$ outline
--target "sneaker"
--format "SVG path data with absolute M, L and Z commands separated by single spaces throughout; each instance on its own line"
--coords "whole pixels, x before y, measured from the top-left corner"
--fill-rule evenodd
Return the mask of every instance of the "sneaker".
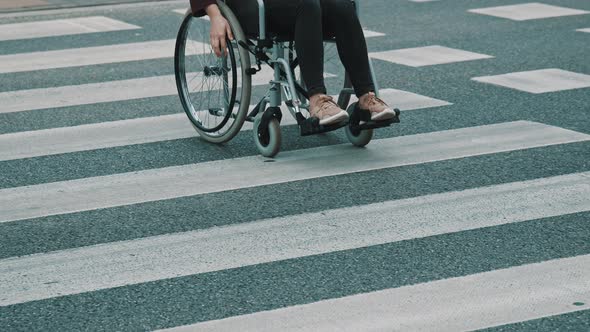
M 320 95 L 316 102 L 310 104 L 310 113 L 311 117 L 319 118 L 319 125 L 328 125 L 342 122 L 348 120 L 348 113 L 340 108 L 334 101 L 332 97 L 327 95 Z
M 364 110 L 368 110 L 371 114 L 371 120 L 375 121 L 379 121 L 388 120 L 395 117 L 397 113 L 387 105 L 384 101 L 377 97 L 373 92 L 370 92 L 360 97 L 358 104 L 360 108 Z

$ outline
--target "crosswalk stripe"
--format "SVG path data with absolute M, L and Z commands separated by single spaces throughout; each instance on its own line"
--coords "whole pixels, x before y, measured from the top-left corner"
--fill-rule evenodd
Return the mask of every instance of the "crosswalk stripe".
M 87 17 L 42 21 L 8 24 L 0 25 L 0 41 L 15 40 L 70 35 L 100 32 L 119 31 L 123 30 L 140 29 L 140 27 L 135 25 L 130 24 L 102 16 Z
M 12 91 L 0 93 L 0 102 L 3 106 L 0 110 L 0 114 L 63 107 L 94 104 L 98 103 L 177 95 L 177 89 L 174 75 L 150 77 L 94 83 L 47 88 Z M 253 76 L 252 85 L 258 85 L 266 84 L 273 78 L 271 69 L 265 67 L 262 71 Z M 188 78 L 198 73 L 187 73 Z M 190 86 L 197 85 L 198 81 L 193 81 Z M 206 90 L 207 86 L 204 86 L 202 90 Z
M 575 9 L 533 2 L 535 3 L 524 3 L 520 4 L 481 8 L 468 10 L 468 12 L 485 15 L 488 15 L 503 18 L 518 21 L 522 21 L 574 15 L 581 15 L 590 13 L 589 11 Z
M 590 172 L 586 172 L 431 195 L 264 220 L 234 225 L 65 250 L 0 260 L 0 306 L 139 283 L 265 263 L 418 238 L 501 225 L 590 210 Z
M 189 9 L 185 8 L 180 8 L 178 9 L 174 9 L 173 12 L 178 14 L 185 15 Z M 199 19 L 210 20 L 209 16 L 205 15 L 203 16 L 198 17 Z
M 0 102 L 3 106 L 0 113 L 10 113 L 34 110 L 55 108 L 127 100 L 173 95 L 177 93 L 174 74 L 173 75 L 160 76 L 114 81 L 57 87 L 12 91 L 0 93 Z
M 185 114 L 174 114 L 161 116 L 117 121 L 60 128 L 5 134 L 0 136 L 0 161 L 10 160 L 73 152 L 154 142 L 168 140 L 186 138 L 196 136 L 196 133 Z
M 187 8 L 180 8 L 172 10 L 173 12 L 178 14 L 185 15 L 189 9 Z
M 199 136 L 184 113 L 176 114 L 84 125 L 15 133 L 0 135 L 0 161 L 11 160 L 91 150 L 156 142 L 186 138 Z M 291 125 L 296 124 L 295 118 L 286 115 L 281 122 L 281 125 Z M 241 130 L 251 130 L 253 126 L 251 122 L 245 122 Z M 282 105 L 282 110 L 285 115 L 288 110 Z
M 100 11 L 119 11 L 126 9 L 151 8 L 161 6 L 182 5 L 188 2 L 185 0 L 153 0 L 155 1 L 132 3 L 106 4 L 99 4 L 91 6 L 73 7 L 69 8 L 47 9 L 24 11 L 4 13 L 0 13 L 0 19 L 50 15 L 76 14 Z
M 401 49 L 369 53 L 369 57 L 376 59 L 413 67 L 419 67 L 453 63 L 465 61 L 469 61 L 493 58 L 493 56 L 436 45 L 432 45 L 430 46 Z
M 171 332 L 198 331 L 355 331 L 365 330 L 416 331 L 470 331 L 587 309 L 572 304 L 578 300 L 590 300 L 590 255 L 570 257 L 493 271 L 356 295 L 274 310 L 163 330 Z
M 477 77 L 471 79 L 475 81 L 496 85 L 536 94 L 543 93 L 560 91 L 590 87 L 590 75 L 583 74 L 564 70 L 556 68 L 548 68 L 529 71 L 523 71 L 497 75 Z
M 369 38 L 385 36 L 386 34 L 379 32 L 374 31 L 363 28 L 363 33 L 365 37 L 365 38 Z
M 294 181 L 445 160 L 589 140 L 590 135 L 537 123 L 525 121 L 512 122 L 376 140 L 367 149 L 358 149 L 346 144 L 285 152 L 272 163 L 264 162 L 264 158 L 255 156 L 134 172 L 6 189 L 0 190 L 0 222 L 4 222 L 141 203 L 230 190 L 290 182 Z
M 175 40 L 162 40 L 156 41 L 90 47 L 84 48 L 58 50 L 16 54 L 0 55 L 0 73 L 11 73 L 27 71 L 72 67 L 133 61 L 173 57 L 175 48 Z M 202 48 L 201 47 L 187 48 L 187 54 L 198 54 Z
M 114 147 L 155 142 L 193 137 L 198 135 L 184 114 L 167 115 L 76 126 L 5 134 L 0 136 L 0 161 L 11 160 Z M 400 108 L 404 111 L 423 108 L 450 105 L 447 102 L 395 89 L 383 89 L 380 96 L 389 104 Z M 171 86 L 159 83 L 153 84 L 140 83 L 137 87 L 142 87 L 139 93 L 144 93 L 148 90 L 152 90 L 156 95 L 171 90 Z M 281 108 L 284 115 L 280 125 L 292 125 L 297 123 L 283 104 Z M 54 96 L 63 96 L 63 93 L 42 93 L 50 99 Z M 245 122 L 241 130 L 252 130 L 252 123 Z M 111 98 L 117 91 L 114 86 L 111 94 L 105 92 L 103 96 Z M 128 92 L 132 98 L 134 89 L 130 81 Z M 17 101 L 30 100 L 22 98 L 9 98 Z M 3 99 L 0 92 L 0 105 Z M 351 100 L 356 102 L 356 97 Z
M 446 101 L 433 98 L 402 90 L 388 88 L 380 90 L 380 98 L 384 100 L 389 105 L 404 111 L 452 105 L 452 103 Z M 353 95 L 350 102 L 354 102 L 359 101 L 357 97 Z

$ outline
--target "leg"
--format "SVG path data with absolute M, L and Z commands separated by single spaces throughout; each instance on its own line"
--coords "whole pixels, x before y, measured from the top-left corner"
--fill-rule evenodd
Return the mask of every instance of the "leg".
M 265 0 L 268 12 L 267 15 L 269 22 L 269 28 L 271 31 L 291 36 L 295 42 L 295 46 L 300 65 L 302 75 L 310 96 L 326 93 L 323 75 L 323 52 L 322 19 L 320 0 Z
M 352 1 L 348 0 L 320 0 L 323 14 L 323 25 L 325 33 L 335 37 L 340 58 L 346 70 L 349 74 L 357 96 L 360 97 L 366 93 L 374 91 L 374 87 L 370 73 L 368 53 L 366 43 L 360 22 L 358 18 Z
M 320 119 L 320 124 L 329 124 L 347 120 L 348 116 L 346 112 L 340 109 L 326 93 L 323 74 L 323 51 L 322 13 L 320 0 L 265 0 L 268 30 L 283 35 L 287 35 L 295 41 L 295 46 L 303 79 L 307 87 L 310 98 L 310 112 L 312 116 Z M 228 3 L 246 30 L 252 34 L 258 30 L 258 18 L 256 1 L 250 0 L 227 0 Z
M 396 116 L 397 112 L 392 109 L 382 100 L 376 97 L 374 93 L 375 87 L 372 80 L 366 43 L 360 22 L 356 14 L 354 6 L 350 0 L 321 0 L 323 16 L 324 31 L 335 36 L 339 55 L 344 66 L 349 75 L 355 90 L 355 94 L 359 97 L 359 107 L 370 112 L 372 120 L 387 120 Z
M 268 11 L 269 27 L 271 31 L 289 35 L 295 42 L 295 46 L 303 79 L 307 87 L 310 98 L 310 115 L 319 119 L 322 126 L 347 121 L 349 115 L 344 111 L 327 95 L 323 74 L 324 70 L 323 66 L 324 48 L 323 44 L 322 15 L 320 0 L 265 0 Z

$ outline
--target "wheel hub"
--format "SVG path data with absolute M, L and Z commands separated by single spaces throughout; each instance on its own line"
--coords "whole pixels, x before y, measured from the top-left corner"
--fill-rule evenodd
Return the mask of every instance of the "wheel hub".
M 214 75 L 220 76 L 224 74 L 224 72 L 227 72 L 227 69 L 217 66 L 205 66 L 203 71 L 205 76 L 208 77 Z

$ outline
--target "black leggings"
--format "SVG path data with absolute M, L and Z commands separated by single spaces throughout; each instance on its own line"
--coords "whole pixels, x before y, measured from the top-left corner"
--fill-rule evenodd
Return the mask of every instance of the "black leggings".
M 371 77 L 366 43 L 362 29 L 351 0 L 265 0 L 267 31 L 288 36 L 294 40 L 303 78 L 310 96 L 320 93 L 327 94 L 323 76 L 323 58 L 324 54 L 323 43 L 324 37 L 332 36 L 336 38 L 337 49 L 342 63 L 349 75 L 357 97 L 374 90 L 374 86 Z M 256 0 L 225 0 L 235 13 L 247 34 L 254 35 L 258 33 L 258 8 Z

